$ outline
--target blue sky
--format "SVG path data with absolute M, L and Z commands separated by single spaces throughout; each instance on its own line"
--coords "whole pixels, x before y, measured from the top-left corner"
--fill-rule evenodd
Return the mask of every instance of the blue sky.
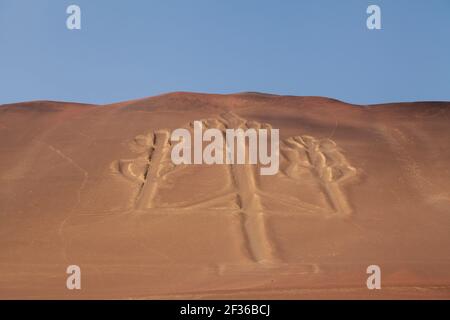
M 227 93 L 247 91 L 256 91 L 280 94 L 328 96 L 353 103 L 366 104 L 401 101 L 434 100 L 450 100 L 450 0 L 341 0 L 276 1 L 250 0 L 107 0 L 0 0 L 0 104 L 41 99 L 86 102 L 103 104 L 175 91 Z M 66 28 L 66 8 L 71 4 L 80 5 L 82 12 L 82 30 L 72 32 Z M 382 30 L 371 31 L 366 28 L 366 9 L 369 4 L 378 4 L 382 11 Z

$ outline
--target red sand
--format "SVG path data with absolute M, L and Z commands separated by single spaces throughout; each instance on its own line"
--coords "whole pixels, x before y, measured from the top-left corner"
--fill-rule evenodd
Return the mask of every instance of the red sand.
M 365 107 L 346 104 L 332 99 L 258 94 L 213 95 L 186 93 L 174 93 L 140 100 L 102 106 L 49 102 L 32 102 L 0 106 L 0 298 L 64 298 L 268 298 L 285 299 L 316 298 L 443 298 L 450 299 L 450 103 L 436 102 L 390 104 Z M 174 167 L 167 155 L 171 148 L 161 137 L 198 119 L 213 127 L 220 122 L 233 126 L 230 117 L 249 127 L 271 126 L 280 130 L 280 172 L 274 176 L 259 176 L 255 166 L 218 165 Z M 66 290 L 66 267 L 72 264 L 80 265 L 82 272 L 82 290 Z M 368 290 L 366 268 L 374 263 L 382 269 L 382 290 Z

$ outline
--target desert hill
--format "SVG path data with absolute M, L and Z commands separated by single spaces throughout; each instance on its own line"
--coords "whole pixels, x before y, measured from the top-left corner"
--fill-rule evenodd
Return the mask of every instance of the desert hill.
M 93 105 L 44 101 L 0 105 L 0 298 L 333 298 L 450 298 L 450 102 L 424 102 L 358 106 L 328 98 L 286 96 L 252 93 L 222 95 L 179 92 L 107 105 Z M 206 127 L 218 126 L 280 129 L 280 172 L 273 176 L 259 176 L 255 165 L 208 165 L 174 166 L 168 157 L 171 147 L 167 137 L 175 128 L 189 128 L 195 120 L 202 120 Z M 82 291 L 66 290 L 66 267 L 72 263 L 82 268 Z M 382 270 L 382 290 L 367 290 L 366 267 L 378 264 Z

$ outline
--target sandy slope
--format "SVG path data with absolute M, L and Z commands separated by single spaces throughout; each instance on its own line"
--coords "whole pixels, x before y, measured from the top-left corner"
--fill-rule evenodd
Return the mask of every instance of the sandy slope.
M 361 107 L 326 98 L 280 96 L 251 93 L 230 95 L 210 95 L 186 93 L 174 93 L 150 98 L 103 106 L 48 102 L 34 102 L 0 106 L 0 298 L 446 298 L 450 298 L 450 103 L 410 103 Z M 169 134 L 174 128 L 189 127 L 194 120 L 204 120 L 204 126 L 220 128 L 279 128 L 281 137 L 281 170 L 276 176 L 260 176 L 253 165 L 173 166 L 170 160 Z M 82 268 L 82 291 L 67 291 L 65 269 L 71 263 Z M 382 269 L 382 291 L 369 291 L 366 287 L 366 267 L 377 263 Z

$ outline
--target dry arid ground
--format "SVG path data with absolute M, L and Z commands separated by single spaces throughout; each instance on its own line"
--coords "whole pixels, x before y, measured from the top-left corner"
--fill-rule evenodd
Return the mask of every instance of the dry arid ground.
M 0 298 L 50 299 L 109 298 L 158 299 L 273 298 L 277 299 L 346 298 L 450 298 L 450 103 L 430 102 L 364 106 L 351 105 L 327 98 L 284 96 L 250 93 L 227 95 L 174 93 L 149 98 L 102 106 L 41 101 L 0 106 Z M 227 128 L 276 128 L 280 130 L 280 172 L 272 176 L 261 176 L 256 165 L 173 165 L 170 158 L 170 132 L 177 128 L 190 128 L 194 120 L 203 120 L 204 127 Z M 81 266 L 82 290 L 66 289 L 66 267 L 73 264 Z M 368 290 L 366 268 L 373 264 L 382 267 L 382 290 Z

